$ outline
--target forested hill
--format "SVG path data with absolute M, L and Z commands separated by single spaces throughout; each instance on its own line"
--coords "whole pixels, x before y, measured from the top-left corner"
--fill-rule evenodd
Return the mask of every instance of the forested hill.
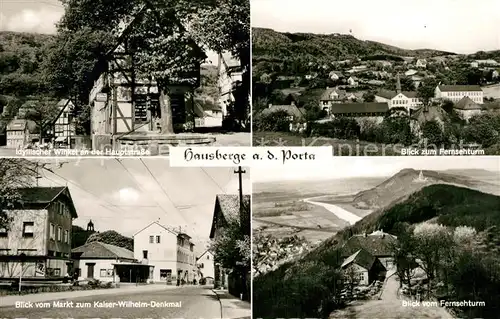
M 254 281 L 254 297 L 253 302 L 260 305 L 253 315 L 261 318 L 292 317 L 319 317 L 328 318 L 329 314 L 340 306 L 334 302 L 341 292 L 341 288 L 336 288 L 342 277 L 338 269 L 342 262 L 342 246 L 351 236 L 380 230 L 397 236 L 398 246 L 392 248 L 401 253 L 401 247 L 417 247 L 408 251 L 408 255 L 423 260 L 430 254 L 438 257 L 435 266 L 439 273 L 446 271 L 447 277 L 438 277 L 448 289 L 448 300 L 463 300 L 484 301 L 487 306 L 456 309 L 462 318 L 494 318 L 498 313 L 498 300 L 500 300 L 500 232 L 500 197 L 463 187 L 441 184 L 436 184 L 425 187 L 402 200 L 367 216 L 354 225 L 341 231 L 299 260 L 283 265 L 276 270 L 257 277 Z M 463 244 L 458 242 L 466 238 Z M 420 232 L 415 232 L 418 225 Z
M 328 61 L 356 58 L 368 58 L 372 56 L 384 55 L 384 59 L 397 59 L 402 56 L 417 57 L 422 57 L 422 58 L 445 55 L 452 55 L 453 53 L 429 49 L 415 50 L 408 50 L 372 41 L 365 41 L 358 39 L 351 35 L 335 34 L 287 33 L 278 32 L 271 29 L 261 28 L 252 28 L 252 48 L 253 58 L 255 61 L 266 60 L 270 61 L 279 60 L 289 57 L 302 57 Z
M 37 94 L 44 89 L 44 82 L 41 77 L 41 67 L 44 57 L 44 46 L 54 37 L 50 35 L 27 33 L 5 32 L 0 32 L 0 94 L 10 96 L 25 96 Z

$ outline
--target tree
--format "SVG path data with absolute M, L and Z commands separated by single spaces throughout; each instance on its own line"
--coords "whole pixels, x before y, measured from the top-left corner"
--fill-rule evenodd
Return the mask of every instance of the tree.
M 13 217 L 7 213 L 8 210 L 13 208 L 16 203 L 19 199 L 18 188 L 32 186 L 38 175 L 37 171 L 38 163 L 22 159 L 16 159 L 2 158 L 0 161 L 0 229 L 4 228 L 4 229 L 8 230 Z
M 242 0 L 235 1 L 225 0 L 129 0 L 123 1 L 105 0 L 89 1 L 64 0 L 65 13 L 59 25 L 59 33 L 80 31 L 88 28 L 92 32 L 108 32 L 115 45 L 117 38 L 116 26 L 131 17 L 134 22 L 127 35 L 133 44 L 131 50 L 134 56 L 134 66 L 138 76 L 145 78 L 155 78 L 161 93 L 160 101 L 162 128 L 162 133 L 168 134 L 173 132 L 172 113 L 169 96 L 169 87 L 183 78 L 183 85 L 193 85 L 190 77 L 186 77 L 187 73 L 197 69 L 206 57 L 197 44 L 219 53 L 228 51 L 238 58 L 243 69 L 243 79 L 233 93 L 236 101 L 233 109 L 240 120 L 248 115 L 250 84 L 250 47 L 249 2 Z
M 89 236 L 86 243 L 96 242 L 100 242 L 121 247 L 133 251 L 133 239 L 129 237 L 124 236 L 113 230 L 109 230 L 101 233 L 94 233 Z
M 435 89 L 438 84 L 436 80 L 432 79 L 425 79 L 419 86 L 417 90 L 417 97 L 422 100 L 423 104 L 428 106 L 432 98 L 434 98 L 435 94 Z
M 362 99 L 363 97 L 364 102 L 374 102 L 375 100 L 375 94 L 372 93 L 374 92 L 366 92 L 365 94 L 364 92 Z
M 54 122 L 60 110 L 55 101 L 51 99 L 47 98 L 42 98 L 37 101 L 29 101 L 27 107 L 29 108 L 26 115 L 26 118 L 33 121 L 37 126 L 39 130 L 40 144 L 42 141 L 43 137 L 47 130 Z
M 415 276 L 416 272 L 415 271 L 418 266 L 415 259 L 416 241 L 412 234 L 409 230 L 405 228 L 398 235 L 398 240 L 393 242 L 389 247 L 393 254 L 395 259 L 396 265 L 396 273 L 400 280 L 400 284 L 401 286 L 404 282 L 408 287 L 411 293 L 412 284 L 412 280 Z
M 423 138 L 427 139 L 428 143 L 433 145 L 440 146 L 445 142 L 444 137 L 443 131 L 441 126 L 438 122 L 434 120 L 424 122 L 421 129 L 422 130 L 422 134 Z

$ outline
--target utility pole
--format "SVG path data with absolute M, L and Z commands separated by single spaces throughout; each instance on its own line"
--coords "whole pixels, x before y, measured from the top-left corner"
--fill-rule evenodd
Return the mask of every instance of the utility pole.
M 234 171 L 235 174 L 238 174 L 239 180 L 239 194 L 240 208 L 240 212 L 243 206 L 243 198 L 242 181 L 242 174 L 245 174 L 246 172 L 244 169 L 243 171 L 240 165 L 238 168 L 239 169 Z

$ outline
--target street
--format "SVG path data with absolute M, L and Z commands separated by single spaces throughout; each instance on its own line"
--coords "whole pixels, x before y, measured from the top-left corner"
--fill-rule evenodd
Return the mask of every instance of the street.
M 122 318 L 165 318 L 172 319 L 177 318 L 190 319 L 218 319 L 222 317 L 221 306 L 217 297 L 212 290 L 202 287 L 188 287 L 175 289 L 135 292 L 124 292 L 123 294 L 70 298 L 62 300 L 32 303 L 30 308 L 22 308 L 10 307 L 0 308 L 0 318 L 25 318 L 29 319 L 72 318 L 113 318 L 117 319 Z M 138 302 L 143 304 L 138 308 Z

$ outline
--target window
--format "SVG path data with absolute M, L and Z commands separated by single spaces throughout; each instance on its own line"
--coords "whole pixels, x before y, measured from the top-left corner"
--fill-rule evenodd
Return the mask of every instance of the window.
M 24 254 L 27 255 L 27 256 L 36 254 L 37 250 L 38 249 L 18 249 L 17 253 L 20 255 L 20 254 Z
M 156 237 L 156 243 L 159 244 L 160 242 L 160 237 L 158 234 Z
M 54 240 L 55 238 L 55 226 L 54 224 L 50 224 L 50 239 Z
M 23 237 L 33 237 L 34 235 L 34 222 L 24 222 L 23 225 Z
M 108 269 L 107 272 L 107 277 L 113 277 L 114 275 L 114 270 L 112 269 Z
M 149 243 L 154 243 L 154 236 L 150 236 L 149 239 Z
M 210 260 L 210 256 L 208 254 L 206 257 L 207 260 Z
M 56 276 L 60 276 L 61 274 L 61 269 L 59 268 L 54 268 L 53 271 L 53 275 Z
M 202 268 L 204 268 L 204 264 L 202 262 L 200 265 L 200 268 L 204 269 Z
M 66 230 L 64 232 L 64 243 L 69 243 L 69 232 L 70 231 Z
M 107 269 L 100 269 L 100 277 L 107 277 Z
M 135 123 L 143 123 L 147 121 L 147 109 L 148 103 L 146 94 L 135 94 L 134 99 L 134 107 Z
M 10 249 L 0 249 L 0 255 L 9 255 L 10 251 Z
M 148 259 L 148 251 L 147 250 L 143 250 L 143 257 L 144 259 Z
M 58 213 L 61 215 L 63 215 L 65 210 L 65 205 L 63 203 L 59 203 L 59 208 Z
M 7 237 L 8 237 L 8 233 L 6 228 L 0 228 L 0 238 Z
M 62 231 L 62 227 L 58 227 L 57 237 L 57 241 L 62 241 L 62 236 L 63 232 Z

